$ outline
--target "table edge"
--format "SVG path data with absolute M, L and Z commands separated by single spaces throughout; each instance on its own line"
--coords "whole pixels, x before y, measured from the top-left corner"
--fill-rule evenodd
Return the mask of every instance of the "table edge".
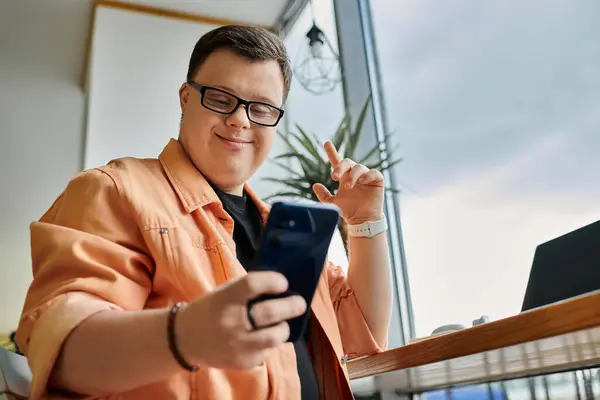
M 510 317 L 421 341 L 385 351 L 374 355 L 350 361 L 347 365 L 350 379 L 362 378 L 388 372 L 424 365 L 534 341 L 594 327 L 600 326 L 600 290 L 580 296 L 524 312 Z M 520 329 L 527 326 L 532 328 Z

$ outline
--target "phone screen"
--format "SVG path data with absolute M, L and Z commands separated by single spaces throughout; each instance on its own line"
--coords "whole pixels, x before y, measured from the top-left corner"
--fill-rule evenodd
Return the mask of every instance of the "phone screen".
M 297 294 L 302 296 L 306 302 L 310 306 L 324 266 L 331 241 L 339 219 L 339 213 L 337 207 L 327 204 L 316 203 L 312 204 L 279 202 L 273 205 L 261 242 L 253 270 L 265 270 L 276 271 L 282 274 L 287 278 L 289 285 L 287 292 L 277 296 L 262 296 L 252 301 L 257 302 L 276 297 L 284 297 Z M 306 314 L 288 321 L 290 328 L 290 335 L 289 342 L 296 341 L 304 332 L 308 313 L 308 309 Z

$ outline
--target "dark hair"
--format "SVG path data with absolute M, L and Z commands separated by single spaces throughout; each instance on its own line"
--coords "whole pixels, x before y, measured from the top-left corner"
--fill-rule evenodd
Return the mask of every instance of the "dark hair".
M 257 60 L 264 61 L 274 60 L 278 63 L 281 70 L 284 82 L 284 102 L 287 97 L 291 83 L 292 73 L 288 56 L 283 42 L 277 35 L 263 28 L 239 25 L 227 25 L 215 29 L 203 35 L 198 41 L 195 46 L 190 59 L 187 75 L 187 82 L 192 81 L 195 75 L 210 54 L 217 50 L 228 49 L 240 56 L 253 61 Z

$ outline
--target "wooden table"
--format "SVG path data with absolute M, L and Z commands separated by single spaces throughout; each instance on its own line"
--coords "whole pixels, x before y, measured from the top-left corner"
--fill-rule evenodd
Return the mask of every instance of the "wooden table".
M 592 293 L 519 314 L 515 316 L 417 342 L 368 357 L 349 361 L 348 366 L 351 379 L 373 376 L 377 377 L 376 387 L 380 390 L 413 393 L 465 384 L 483 383 L 600 365 L 600 291 Z

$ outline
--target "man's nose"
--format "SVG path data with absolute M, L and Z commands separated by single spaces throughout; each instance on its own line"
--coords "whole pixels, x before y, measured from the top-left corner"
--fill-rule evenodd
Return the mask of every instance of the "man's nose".
M 244 105 L 240 105 L 234 112 L 227 117 L 226 122 L 228 126 L 233 127 L 239 129 L 245 129 L 250 127 L 250 119 L 249 121 L 246 108 Z

